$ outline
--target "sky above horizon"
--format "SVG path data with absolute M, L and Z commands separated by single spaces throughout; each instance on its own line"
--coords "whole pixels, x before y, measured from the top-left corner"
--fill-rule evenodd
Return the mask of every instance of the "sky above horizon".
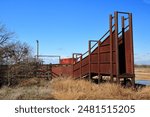
M 72 53 L 83 53 L 87 51 L 88 47 L 88 40 L 99 40 L 108 29 L 109 27 L 109 14 L 113 14 L 115 10 L 116 11 L 124 11 L 133 13 L 133 26 L 134 42 L 135 64 L 150 64 L 150 46 L 149 37 L 150 29 L 149 31 L 150 23 L 150 0 L 0 0 L 1 7 L 0 8 L 0 22 L 5 25 L 11 31 L 17 32 L 16 33 L 17 40 L 28 43 L 32 47 L 34 55 L 36 52 L 36 40 L 39 40 L 40 50 L 40 55 L 59 55 L 63 57 L 72 57 Z

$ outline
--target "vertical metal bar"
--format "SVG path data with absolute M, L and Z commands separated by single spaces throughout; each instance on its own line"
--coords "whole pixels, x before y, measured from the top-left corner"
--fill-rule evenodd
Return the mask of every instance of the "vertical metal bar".
M 100 83 L 100 41 L 98 41 L 98 83 Z
M 110 74 L 111 82 L 113 82 L 113 43 L 112 30 L 112 14 L 111 16 L 110 14 L 109 19 L 110 33 Z
M 120 83 L 119 76 L 118 78 L 119 74 L 119 57 L 118 44 L 118 12 L 115 12 L 114 17 L 115 15 L 115 41 L 116 51 L 115 49 L 116 53 L 116 73 L 117 83 Z
M 124 53 L 125 55 L 125 40 L 124 36 L 125 28 L 124 30 L 125 24 L 125 20 L 124 16 L 121 17 L 122 23 L 122 37 L 123 45 Z M 125 57 L 126 56 L 124 56 L 124 57 Z
M 122 23 L 122 27 L 123 29 L 125 25 L 124 20 L 125 20 L 124 16 L 121 17 Z
M 39 57 L 39 42 L 40 41 L 36 40 L 37 44 L 37 61 Z
M 73 62 L 72 67 L 73 65 L 72 71 L 72 75 L 74 79 L 74 62 Z M 73 61 L 74 61 L 74 52 L 72 55 Z
M 135 84 L 135 76 L 134 73 L 135 75 L 134 70 L 134 50 L 133 45 L 134 47 L 133 42 L 133 32 L 132 19 L 132 13 L 129 13 L 129 26 L 130 36 L 130 40 L 131 54 L 131 65 L 133 77 L 132 80 L 132 84 L 134 88 Z
M 61 57 L 59 55 L 59 65 L 61 61 Z
M 131 60 L 132 72 L 134 75 L 134 54 L 133 41 L 133 33 L 132 20 L 132 13 L 130 13 L 129 16 L 129 24 L 130 38 L 130 43 L 131 45 L 130 46 L 132 50 L 131 51 Z
M 82 78 L 82 54 L 80 54 L 80 78 Z
M 89 39 L 89 80 L 91 80 L 91 41 Z
M 125 39 L 124 35 L 125 31 L 124 26 L 125 28 L 125 20 L 124 16 L 121 17 L 122 27 L 122 42 L 123 46 L 122 44 L 123 48 L 123 55 L 124 57 L 122 58 L 125 58 L 121 61 L 124 62 L 124 66 L 121 67 L 124 67 L 123 71 L 124 69 L 124 73 L 126 73 L 126 54 L 125 43 Z M 124 78 L 124 83 L 126 86 L 126 78 Z

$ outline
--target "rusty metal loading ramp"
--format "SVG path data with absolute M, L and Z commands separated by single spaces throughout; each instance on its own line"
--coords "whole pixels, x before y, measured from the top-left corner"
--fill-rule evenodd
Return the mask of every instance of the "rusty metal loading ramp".
M 83 54 L 79 53 L 73 53 L 73 59 L 77 60 L 73 63 L 73 77 L 76 78 L 81 78 L 85 77 L 85 76 L 89 78 L 90 81 L 93 76 L 98 76 L 99 81 L 101 80 L 103 76 L 110 76 L 110 81 L 119 83 L 123 80 L 125 84 L 128 79 L 132 80 L 131 81 L 131 85 L 133 86 L 135 85 L 134 64 L 133 38 L 132 17 L 132 13 L 124 12 L 116 12 L 118 11 L 114 12 L 114 16 L 110 15 L 109 18 L 109 30 L 104 34 L 100 40 L 89 40 L 89 47 L 88 51 Z M 120 28 L 118 24 L 120 14 L 121 16 L 121 26 Z M 91 47 L 91 43 L 96 43 L 92 46 Z M 120 33 L 119 29 L 121 29 Z

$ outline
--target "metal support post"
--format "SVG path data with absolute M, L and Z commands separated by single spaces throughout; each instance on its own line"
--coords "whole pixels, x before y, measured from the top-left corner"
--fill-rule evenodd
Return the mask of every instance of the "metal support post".
M 89 41 L 89 82 L 91 79 L 91 41 Z
M 80 54 L 80 78 L 82 78 L 82 54 Z
M 98 83 L 100 83 L 100 41 L 98 41 Z
M 119 56 L 118 43 L 118 12 L 115 12 L 114 16 L 115 18 L 115 44 L 116 48 L 115 46 L 116 50 L 115 48 L 116 54 L 116 75 L 117 83 L 119 84 L 120 83 L 119 74 Z
M 110 74 L 111 82 L 113 82 L 113 41 L 112 28 L 113 28 L 112 25 L 112 19 L 113 19 L 112 15 L 110 15 L 109 20 L 109 24 L 110 28 L 109 26 L 110 30 Z
M 131 59 L 132 63 L 131 64 L 133 77 L 132 80 L 132 86 L 135 87 L 135 79 L 134 66 L 134 49 L 133 45 L 134 47 L 133 42 L 133 31 L 132 18 L 132 13 L 129 13 L 129 24 L 130 38 L 130 46 L 132 50 L 131 51 Z

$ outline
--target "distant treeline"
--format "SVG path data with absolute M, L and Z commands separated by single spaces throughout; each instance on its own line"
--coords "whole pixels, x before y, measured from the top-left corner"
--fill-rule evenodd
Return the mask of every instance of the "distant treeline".
M 135 67 L 139 67 L 140 69 L 140 67 L 145 68 L 150 68 L 150 65 L 139 65 L 135 64 Z

